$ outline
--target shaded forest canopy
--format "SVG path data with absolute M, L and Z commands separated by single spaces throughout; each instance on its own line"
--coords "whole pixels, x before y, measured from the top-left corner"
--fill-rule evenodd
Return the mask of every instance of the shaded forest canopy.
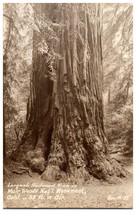
M 71 180 L 71 175 L 75 178 L 89 179 L 90 174 L 101 179 L 109 180 L 110 176 L 125 177 L 125 172 L 118 162 L 110 158 L 109 153 L 118 152 L 132 155 L 133 150 L 132 141 L 133 128 L 132 123 L 132 50 L 133 43 L 132 38 L 132 4 L 16 4 L 4 4 L 4 50 L 3 54 L 4 82 L 4 122 L 5 126 L 4 139 L 4 157 L 15 157 L 18 162 L 25 160 L 26 164 L 32 169 L 42 174 L 43 179 L 50 180 L 64 178 L 68 174 Z

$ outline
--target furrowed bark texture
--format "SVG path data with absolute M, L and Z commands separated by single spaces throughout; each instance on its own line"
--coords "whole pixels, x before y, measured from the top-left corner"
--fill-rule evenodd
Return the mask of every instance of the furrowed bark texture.
M 102 87 L 102 54 L 101 39 L 100 12 L 98 4 L 65 4 L 61 7 L 59 15 L 56 20 L 63 25 L 60 32 L 60 42 L 55 46 L 56 50 L 62 57 L 54 63 L 56 79 L 55 81 L 50 78 L 52 71 L 50 67 L 49 58 L 49 54 L 39 54 L 36 48 L 36 43 L 39 38 L 35 33 L 34 38 L 33 67 L 30 96 L 28 104 L 27 127 L 22 140 L 22 149 L 26 146 L 27 150 L 31 150 L 35 152 L 40 149 L 40 157 L 43 157 L 45 161 L 45 169 L 42 175 L 43 179 L 51 181 L 65 178 L 78 180 L 79 179 L 84 181 L 89 179 L 91 175 L 101 179 L 110 180 L 111 176 L 118 177 L 125 177 L 126 173 L 117 161 L 110 158 L 107 152 L 108 143 L 104 133 L 103 118 Z M 47 10 L 47 6 L 44 6 L 43 12 Z

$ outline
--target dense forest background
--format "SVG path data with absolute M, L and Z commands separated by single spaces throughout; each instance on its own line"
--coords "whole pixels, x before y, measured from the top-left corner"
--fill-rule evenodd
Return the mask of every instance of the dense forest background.
M 132 121 L 133 116 L 132 107 L 133 94 L 132 89 L 132 71 L 133 67 L 132 58 L 133 45 L 132 36 L 132 6 L 129 4 L 101 4 L 102 16 L 102 46 L 103 68 L 103 92 L 104 114 L 104 121 L 106 134 L 109 142 L 109 150 L 113 153 L 119 152 L 132 155 L 133 148 L 132 141 L 133 126 Z M 25 126 L 27 107 L 27 103 L 30 90 L 30 79 L 32 72 L 32 58 L 33 36 L 33 32 L 36 31 L 40 32 L 40 30 L 46 28 L 46 37 L 52 41 L 52 43 L 57 42 L 58 38 L 54 34 L 51 23 L 47 20 L 48 28 L 46 27 L 41 14 L 34 15 L 33 4 L 4 4 L 3 12 L 4 30 L 3 62 L 4 72 L 4 118 L 5 132 L 4 136 L 5 140 L 5 147 L 4 151 L 8 158 L 17 147 L 21 141 L 22 136 L 24 132 Z M 48 49 L 47 42 L 44 37 L 37 45 L 39 51 L 43 52 L 43 50 Z M 56 53 L 56 57 L 61 57 Z

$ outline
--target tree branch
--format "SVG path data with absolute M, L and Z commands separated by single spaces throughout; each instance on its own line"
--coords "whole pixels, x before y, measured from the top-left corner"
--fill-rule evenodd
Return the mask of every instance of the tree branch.
M 12 22 L 13 22 L 13 18 L 10 17 L 5 14 L 2 15 L 4 16 L 10 20 Z

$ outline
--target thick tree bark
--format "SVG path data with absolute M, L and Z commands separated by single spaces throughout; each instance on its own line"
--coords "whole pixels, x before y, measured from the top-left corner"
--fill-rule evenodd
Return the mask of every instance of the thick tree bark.
M 59 45 L 56 46 L 56 50 L 61 54 L 62 58 L 54 63 L 56 75 L 56 81 L 52 81 L 50 77 L 52 72 L 50 65 L 49 54 L 40 54 L 36 48 L 36 43 L 39 39 L 35 32 L 34 39 L 33 70 L 30 95 L 28 104 L 27 119 L 27 127 L 22 140 L 22 151 L 31 149 L 34 153 L 40 148 L 40 158 L 43 157 L 45 161 L 45 169 L 42 175 L 43 179 L 51 181 L 59 179 L 81 179 L 84 181 L 89 179 L 91 175 L 101 179 L 110 180 L 111 176 L 120 177 L 125 177 L 126 173 L 119 163 L 109 157 L 107 152 L 108 148 L 108 143 L 105 135 L 103 123 L 102 83 L 102 66 L 101 33 L 99 15 L 99 6 L 96 4 L 89 5 L 85 4 L 64 4 L 61 9 L 60 15 L 58 19 L 62 25 L 60 36 L 61 36 Z M 81 8 L 84 9 L 80 12 Z

